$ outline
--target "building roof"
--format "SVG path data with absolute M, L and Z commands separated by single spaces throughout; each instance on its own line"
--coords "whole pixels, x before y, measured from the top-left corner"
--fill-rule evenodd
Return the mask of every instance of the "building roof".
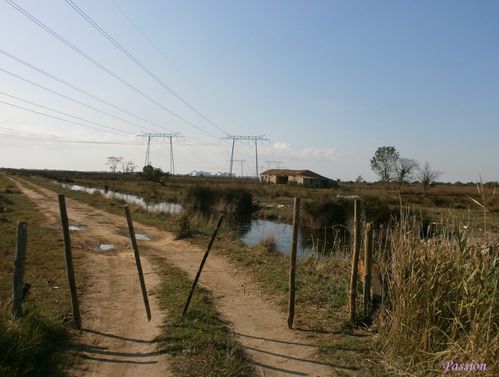
M 301 176 L 309 178 L 314 178 L 329 179 L 309 170 L 304 169 L 300 170 L 288 169 L 271 169 L 261 173 L 261 175 L 284 176 Z

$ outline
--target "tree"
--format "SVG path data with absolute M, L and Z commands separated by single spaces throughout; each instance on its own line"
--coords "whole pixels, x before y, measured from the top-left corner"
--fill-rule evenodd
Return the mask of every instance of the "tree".
M 399 158 L 396 164 L 395 168 L 397 181 L 399 186 L 399 191 L 400 191 L 403 183 L 413 177 L 413 175 L 419 166 L 418 162 L 413 159 L 405 158 Z
M 128 161 L 124 166 L 124 172 L 127 173 L 133 173 L 137 166 L 134 162 L 130 161 Z
M 443 173 L 437 170 L 433 169 L 429 163 L 430 162 L 425 162 L 425 163 L 421 169 L 420 167 L 418 174 L 418 178 L 422 184 L 423 186 L 423 190 L 426 192 L 429 187 L 435 183 L 436 179 L 438 179 Z
M 123 165 L 123 157 L 119 157 L 111 156 L 106 158 L 108 159 L 107 160 L 106 165 L 109 166 L 110 170 L 114 173 L 115 173 L 119 164 Z
M 373 156 L 370 161 L 372 170 L 379 176 L 381 182 L 385 183 L 387 187 L 390 181 L 394 178 L 396 170 L 396 165 L 399 158 L 399 152 L 392 146 L 384 146 L 378 148 Z
M 143 167 L 142 175 L 145 180 L 159 182 L 157 183 L 161 183 L 161 179 L 164 177 L 166 178 L 168 175 L 168 173 L 164 174 L 161 168 L 155 168 L 151 165 L 148 165 Z

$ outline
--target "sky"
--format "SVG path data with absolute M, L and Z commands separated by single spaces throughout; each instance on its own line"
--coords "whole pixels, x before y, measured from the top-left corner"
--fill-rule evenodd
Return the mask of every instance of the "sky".
M 258 144 L 259 171 L 276 167 L 309 169 L 333 179 L 352 180 L 359 176 L 372 182 L 377 179 L 369 164 L 378 146 L 395 146 L 401 156 L 428 163 L 442 174 L 440 181 L 499 181 L 499 1 L 421 0 L 373 1 L 265 0 L 157 1 L 107 0 L 0 0 L 0 167 L 83 170 L 105 170 L 108 156 L 120 156 L 141 168 L 145 162 L 146 138 L 137 136 L 146 132 L 180 134 L 173 141 L 176 174 L 195 171 L 228 172 L 231 149 L 230 136 L 265 136 Z M 234 174 L 255 175 L 255 142 L 242 140 L 234 144 Z M 150 158 L 153 165 L 168 171 L 170 167 L 169 139 L 152 138 Z M 123 52 L 96 30 L 77 10 L 110 36 Z M 52 35 L 33 21 L 29 15 L 51 31 Z

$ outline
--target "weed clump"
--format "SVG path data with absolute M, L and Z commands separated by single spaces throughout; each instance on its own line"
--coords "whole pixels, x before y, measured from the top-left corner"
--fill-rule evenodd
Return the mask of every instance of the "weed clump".
M 269 253 L 274 253 L 278 251 L 278 247 L 276 238 L 272 235 L 270 235 L 260 240 L 260 245 L 264 247 L 265 251 Z
M 15 321 L 10 321 L 6 308 L 1 308 L 0 313 L 0 376 L 8 377 L 23 376 L 39 377 L 46 376 L 63 376 L 60 359 L 59 345 L 67 338 L 67 332 L 62 321 L 41 314 L 37 311 L 27 311 L 24 317 Z

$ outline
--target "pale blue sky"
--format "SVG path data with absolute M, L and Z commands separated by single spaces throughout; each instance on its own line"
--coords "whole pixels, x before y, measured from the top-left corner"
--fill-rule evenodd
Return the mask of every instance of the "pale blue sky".
M 239 135 L 265 135 L 271 140 L 261 145 L 260 166 L 267 168 L 266 160 L 283 160 L 282 167 L 309 168 L 332 178 L 353 179 L 359 175 L 374 180 L 368 161 L 380 145 L 394 145 L 403 156 L 429 162 L 444 173 L 442 181 L 476 181 L 481 174 L 485 180 L 499 180 L 499 1 L 147 1 L 113 0 L 115 4 L 152 40 L 155 46 L 145 39 L 110 0 L 72 0 L 170 87 L 227 133 Z M 140 70 L 89 25 L 63 0 L 12 0 L 55 31 L 154 99 L 206 131 L 202 132 L 172 116 L 89 63 L 26 18 L 2 0 L 0 4 L 0 48 L 118 106 L 184 135 L 186 139 L 175 144 L 176 172 L 183 173 L 198 170 L 227 171 L 230 145 L 219 140 L 224 134 L 189 109 Z M 31 113 L 0 103 L 0 166 L 96 170 L 104 169 L 105 158 L 110 155 L 122 156 L 143 165 L 144 142 L 134 137 L 141 129 L 63 99 L 0 71 L 0 92 L 129 132 L 129 136 L 88 129 Z M 0 54 L 1 68 L 118 116 L 150 126 L 64 86 Z M 68 144 L 50 142 L 9 135 L 7 128 L 58 135 L 67 139 L 123 142 L 134 145 Z M 246 160 L 245 173 L 254 174 L 254 155 L 250 145 L 238 144 L 234 158 Z M 167 170 L 169 165 L 167 145 L 155 142 L 151 161 Z M 1 94 L 0 100 L 29 108 L 36 108 Z

